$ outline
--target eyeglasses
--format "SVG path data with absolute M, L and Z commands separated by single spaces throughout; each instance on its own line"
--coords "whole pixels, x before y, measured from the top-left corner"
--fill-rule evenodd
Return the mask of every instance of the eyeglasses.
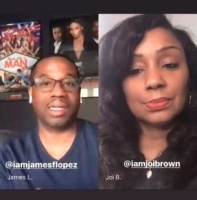
M 33 85 L 35 85 L 43 91 L 47 91 L 48 92 L 52 90 L 53 90 L 54 87 L 57 82 L 59 82 L 63 90 L 68 91 L 75 91 L 79 89 L 81 82 L 82 81 L 78 78 L 67 78 L 59 80 L 57 80 L 50 78 L 43 77 L 39 78 L 35 78 L 32 80 L 34 80 L 32 84 Z

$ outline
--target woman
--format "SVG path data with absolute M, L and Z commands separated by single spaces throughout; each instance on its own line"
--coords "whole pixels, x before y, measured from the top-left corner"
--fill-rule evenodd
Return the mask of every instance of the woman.
M 18 44 L 16 40 L 15 42 L 11 44 L 8 42 L 7 43 L 7 44 L 10 48 L 13 54 L 14 53 L 19 51 L 19 49 L 20 49 Z
M 30 45 L 26 42 L 28 41 L 23 40 L 21 43 L 21 45 L 19 49 L 18 48 L 18 52 L 24 54 L 24 55 L 28 55 L 29 51 L 26 49 L 28 49 L 28 45 Z
M 29 55 L 33 57 L 39 57 L 39 53 L 40 47 L 39 48 L 34 39 L 30 39 L 29 41 L 29 45 L 27 46 L 30 46 L 26 48 L 27 52 L 27 55 Z
M 190 38 L 187 32 L 173 27 L 164 15 L 152 15 L 148 14 L 128 18 L 110 31 L 102 38 L 99 51 L 100 102 L 100 188 L 123 189 L 197 189 L 197 127 L 196 123 L 197 115 L 196 99 L 197 87 L 197 47 Z M 142 162 L 176 162 L 180 164 L 177 168 L 144 168 L 131 167 L 131 162 L 129 162 L 129 168 L 127 160 L 132 161 L 137 163 Z
M 81 19 L 72 19 L 69 24 L 68 29 L 69 27 L 69 41 L 67 42 L 67 46 L 64 52 L 63 53 L 69 56 L 76 64 L 79 68 L 81 75 L 98 75 L 97 57 L 98 55 L 98 47 L 91 37 L 86 34 L 84 23 Z
M 82 23 L 79 22 L 81 21 L 74 20 L 76 21 L 72 21 L 69 26 L 69 30 L 71 37 L 72 35 L 73 42 L 72 40 L 73 46 L 73 50 L 75 54 L 76 58 L 76 59 L 80 59 L 80 57 L 82 53 L 84 50 L 84 41 L 85 37 L 83 33 L 83 27 Z

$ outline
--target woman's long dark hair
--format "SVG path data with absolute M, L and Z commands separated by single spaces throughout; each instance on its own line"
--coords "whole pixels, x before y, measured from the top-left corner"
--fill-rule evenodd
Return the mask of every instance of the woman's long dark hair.
M 176 126 L 167 136 L 168 147 L 165 156 L 165 161 L 180 161 L 181 165 L 181 169 L 159 169 L 155 181 L 151 187 L 154 188 L 163 188 L 180 189 L 185 188 L 196 174 L 197 170 L 197 104 L 197 48 L 186 31 L 178 29 L 172 26 L 165 15 L 157 14 L 146 14 L 132 17 L 127 19 L 120 23 L 109 32 L 103 36 L 99 45 L 99 74 L 100 84 L 99 112 L 100 124 L 99 122 L 100 136 L 100 188 L 123 189 L 131 189 L 136 187 L 137 180 L 144 176 L 143 169 L 130 169 L 123 166 L 124 160 L 144 161 L 144 157 L 139 148 L 139 142 L 140 130 L 133 115 L 127 105 L 124 93 L 122 87 L 123 80 L 128 76 L 133 57 L 134 52 L 136 48 L 143 39 L 146 32 L 159 27 L 169 30 L 180 42 L 183 47 L 189 69 L 190 79 L 190 90 L 192 97 L 192 101 L 190 105 L 185 107 L 179 118 Z M 119 174 L 122 180 L 107 181 L 105 178 L 113 174 Z

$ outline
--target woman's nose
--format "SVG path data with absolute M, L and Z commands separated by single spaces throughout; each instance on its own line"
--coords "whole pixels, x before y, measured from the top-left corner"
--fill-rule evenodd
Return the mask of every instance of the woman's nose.
M 157 89 L 163 87 L 165 87 L 166 83 L 165 78 L 164 76 L 163 78 L 162 69 L 155 67 L 151 69 L 147 69 L 146 74 L 145 86 L 147 90 L 153 89 Z

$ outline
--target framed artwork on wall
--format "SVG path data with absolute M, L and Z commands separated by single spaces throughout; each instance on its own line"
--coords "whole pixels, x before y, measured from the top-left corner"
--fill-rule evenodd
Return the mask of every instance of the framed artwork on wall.
M 50 53 L 58 53 L 66 55 L 74 61 L 79 70 L 81 77 L 83 77 L 85 82 L 87 82 L 88 78 L 90 79 L 94 77 L 98 78 L 98 14 L 92 14 L 88 15 L 80 15 L 67 17 L 59 19 L 51 20 L 50 23 Z
M 36 21 L 30 21 L 26 22 L 20 22 L 0 25 L 0 101 L 25 100 L 29 99 L 28 98 L 29 76 L 31 68 L 36 61 L 40 58 L 41 54 L 41 24 Z

